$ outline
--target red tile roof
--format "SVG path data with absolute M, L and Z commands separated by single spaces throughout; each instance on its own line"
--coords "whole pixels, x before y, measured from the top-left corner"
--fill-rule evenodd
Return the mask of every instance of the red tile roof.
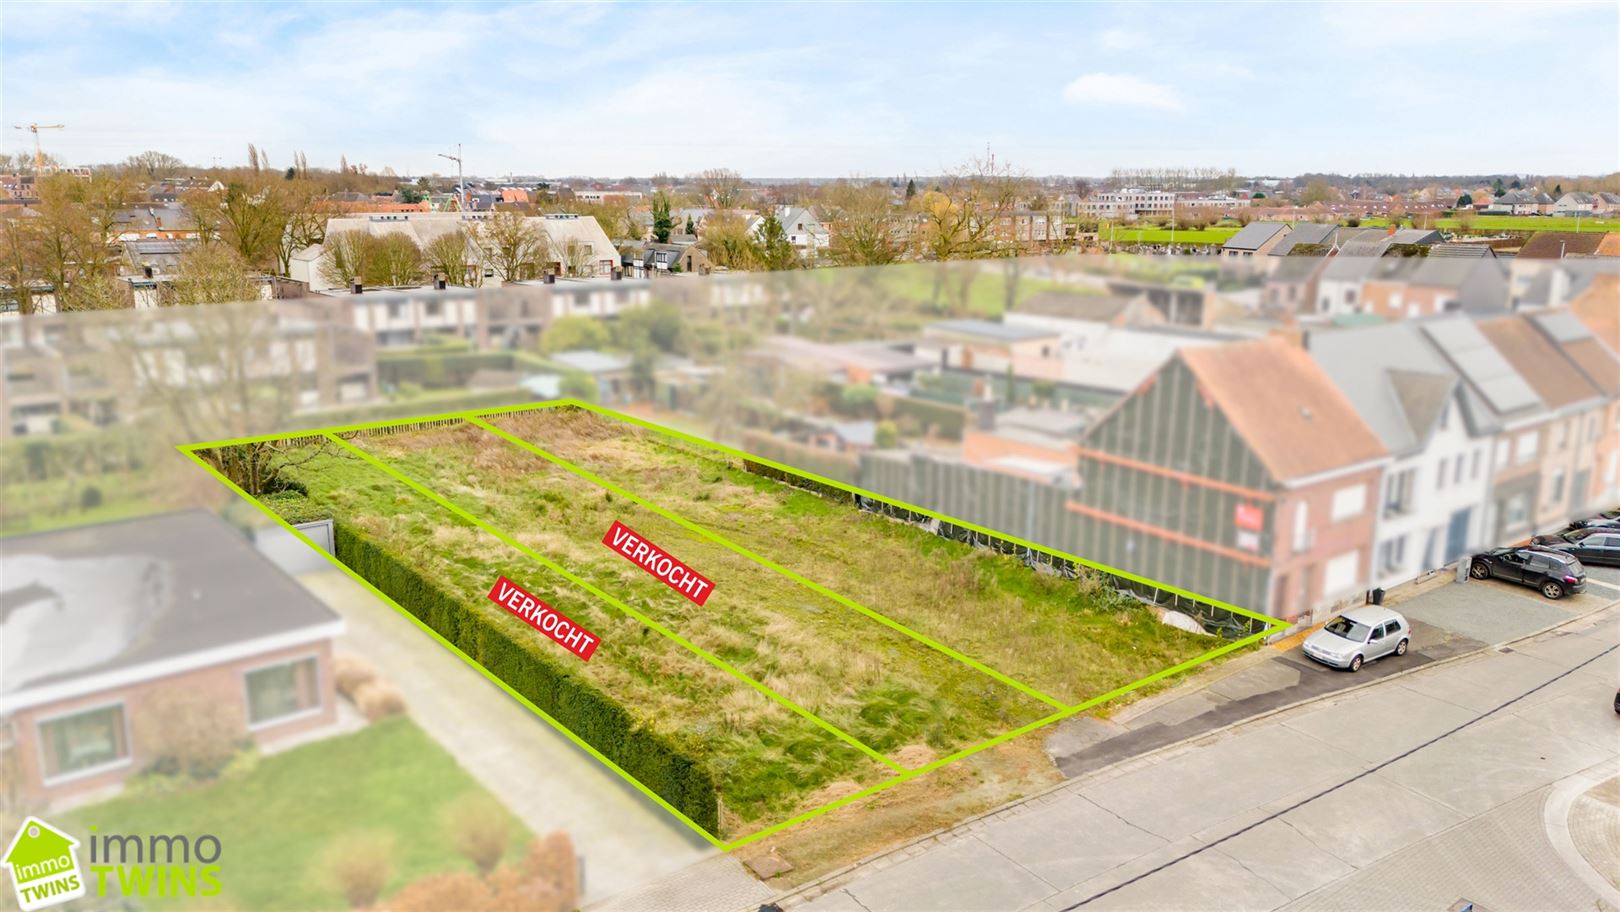
M 1359 463 L 1387 454 L 1385 446 L 1306 351 L 1281 340 L 1269 338 L 1220 346 L 1181 350 L 1179 356 L 1198 381 L 1201 391 L 1217 406 L 1276 480 L 1287 481 Z

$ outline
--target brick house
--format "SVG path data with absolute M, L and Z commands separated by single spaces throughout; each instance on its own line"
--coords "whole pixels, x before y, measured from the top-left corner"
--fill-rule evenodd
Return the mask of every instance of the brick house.
M 1384 444 L 1305 351 L 1280 339 L 1270 338 L 1207 348 L 1184 349 L 1092 426 L 1080 440 L 1081 489 L 1068 508 L 1083 517 L 1076 553 L 1154 579 L 1173 579 L 1197 592 L 1291 621 L 1359 594 L 1368 579 L 1381 473 L 1389 457 Z
M 257 551 L 244 535 L 207 511 L 186 511 L 8 539 L 0 564 L 0 649 L 0 764 L 15 799 L 50 802 L 108 790 L 146 767 L 151 758 L 149 711 L 155 701 L 175 691 L 205 695 L 237 714 L 243 735 L 264 746 L 334 724 L 336 709 L 330 664 L 333 638 L 343 631 L 342 620 Z

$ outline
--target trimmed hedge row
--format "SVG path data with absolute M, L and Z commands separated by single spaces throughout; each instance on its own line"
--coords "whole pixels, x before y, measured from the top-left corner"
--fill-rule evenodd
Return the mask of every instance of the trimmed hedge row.
M 931 427 L 936 435 L 949 439 L 962 439 L 969 414 L 964 408 L 914 397 L 888 396 L 894 417 L 909 417 L 924 427 Z
M 535 643 L 524 643 L 499 626 L 487 612 L 456 599 L 423 578 L 412 567 L 342 521 L 335 523 L 336 557 L 501 680 L 709 833 L 718 835 L 718 789 L 709 767 L 665 738 L 636 724 L 628 712 L 617 702 L 540 651 Z

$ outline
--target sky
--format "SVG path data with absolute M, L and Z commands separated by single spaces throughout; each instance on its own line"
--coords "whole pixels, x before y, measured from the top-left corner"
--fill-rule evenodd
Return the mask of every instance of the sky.
M 46 148 L 70 164 L 97 164 L 153 148 L 198 164 L 242 164 L 252 142 L 280 169 L 300 150 L 312 166 L 334 167 L 340 158 L 405 174 L 454 173 L 454 164 L 435 156 L 461 143 L 468 174 L 621 177 L 728 167 L 750 177 L 871 177 L 940 173 L 986 153 L 1029 174 L 1103 176 L 1116 167 L 1229 167 L 1252 176 L 1315 172 L 1429 174 L 1595 174 L 1620 170 L 1620 3 L 1540 3 L 704 4 L 521 3 L 395 4 L 8 3 L 0 6 L 0 150 L 32 151 L 32 137 L 12 124 L 65 123 L 41 136 Z

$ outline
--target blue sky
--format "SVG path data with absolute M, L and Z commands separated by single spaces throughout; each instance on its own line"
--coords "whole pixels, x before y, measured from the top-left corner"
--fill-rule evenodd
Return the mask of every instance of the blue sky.
M 1251 174 L 1293 174 L 1305 171 L 1599 173 L 1620 169 L 1619 5 L 1612 3 L 1382 4 L 692 4 L 92 4 L 7 2 L 0 10 L 0 109 L 6 152 L 29 148 L 30 138 L 9 125 L 34 121 L 69 125 L 45 135 L 46 147 L 73 164 L 112 161 L 151 147 L 200 163 L 241 163 L 252 141 L 280 168 L 300 149 L 314 165 L 335 165 L 339 156 L 407 174 L 454 168 L 433 155 L 463 142 L 469 173 L 622 176 L 729 166 L 751 176 L 842 176 L 940 172 L 992 148 L 998 158 L 1035 174 L 1100 175 L 1124 166 L 1216 166 Z

